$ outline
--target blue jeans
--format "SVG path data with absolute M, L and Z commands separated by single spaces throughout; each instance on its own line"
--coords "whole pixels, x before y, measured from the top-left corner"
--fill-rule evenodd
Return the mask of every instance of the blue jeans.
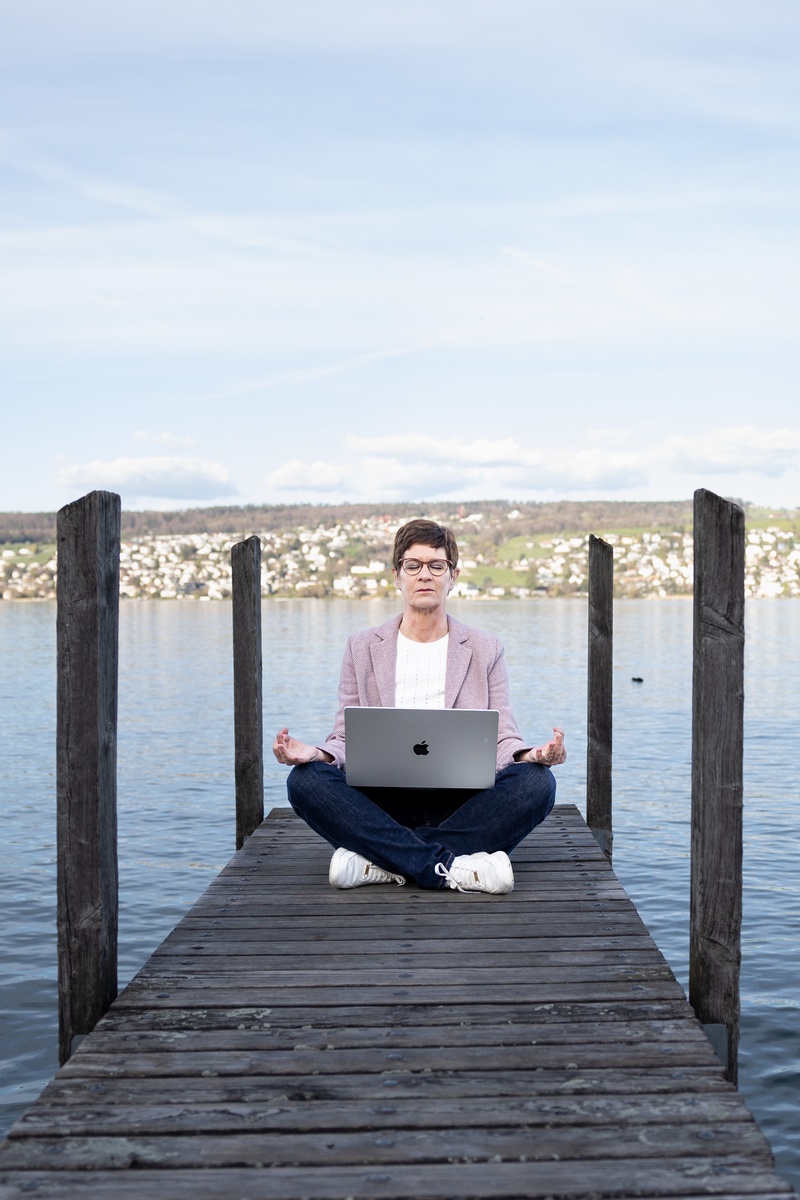
M 556 783 L 551 770 L 541 764 L 511 763 L 497 774 L 494 787 L 474 792 L 459 790 L 356 789 L 347 784 L 344 772 L 333 764 L 316 762 L 293 767 L 286 785 L 291 806 L 306 823 L 333 846 L 353 850 L 378 866 L 411 879 L 421 888 L 436 889 L 446 887 L 446 880 L 434 872 L 437 862 L 449 869 L 455 856 L 483 851 L 510 851 L 550 813 L 555 800 Z

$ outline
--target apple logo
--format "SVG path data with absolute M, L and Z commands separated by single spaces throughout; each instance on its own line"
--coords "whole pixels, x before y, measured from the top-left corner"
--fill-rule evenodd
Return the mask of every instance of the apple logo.
M 427 755 L 429 751 L 426 741 L 423 741 L 414 745 L 413 748 L 414 754 L 422 756 Z

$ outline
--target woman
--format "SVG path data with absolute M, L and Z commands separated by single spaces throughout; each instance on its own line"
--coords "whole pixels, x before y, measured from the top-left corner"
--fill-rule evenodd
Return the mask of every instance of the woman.
M 549 768 L 566 760 L 562 730 L 555 729 L 552 741 L 535 748 L 525 745 L 510 707 L 508 681 L 501 644 L 495 637 L 462 624 L 446 614 L 447 599 L 459 575 L 457 545 L 452 531 L 431 521 L 417 518 L 398 529 L 393 551 L 393 578 L 404 602 L 403 613 L 380 626 L 353 635 L 347 643 L 339 685 L 339 706 L 333 729 L 323 746 L 313 746 L 290 735 L 285 727 L 277 735 L 272 749 L 278 761 L 293 767 L 286 784 L 292 808 L 335 848 L 329 874 L 331 885 L 346 888 L 373 883 L 405 883 L 409 877 L 420 887 L 504 893 L 513 889 L 513 873 L 508 853 L 549 814 L 555 800 L 555 781 Z M 344 709 L 348 706 L 483 708 L 499 711 L 496 779 L 493 787 L 475 792 L 456 790 L 420 791 L 348 787 L 345 777 Z

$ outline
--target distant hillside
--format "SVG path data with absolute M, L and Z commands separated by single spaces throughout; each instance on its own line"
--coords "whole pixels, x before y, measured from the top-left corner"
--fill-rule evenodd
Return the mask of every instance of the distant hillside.
M 452 594 L 464 599 L 533 599 L 587 596 L 589 532 L 598 533 L 613 549 L 615 595 L 628 598 L 690 596 L 693 588 L 693 529 L 690 503 L 592 503 L 521 504 L 490 502 L 380 506 L 286 506 L 190 510 L 178 513 L 127 513 L 120 557 L 120 595 L 131 600 L 227 600 L 232 596 L 231 545 L 255 531 L 262 547 L 261 591 L 264 598 L 368 598 L 392 594 L 391 562 L 395 528 L 414 513 L 425 513 L 450 525 L 456 532 L 460 553 L 460 574 Z M 746 597 L 800 597 L 800 514 L 749 508 L 745 588 Z M 40 540 L 0 545 L 0 597 L 4 601 L 55 600 L 58 563 L 52 538 L 52 516 L 38 514 L 39 525 L 17 518 L 16 533 L 41 534 Z
M 385 504 L 232 506 L 188 509 L 172 512 L 123 510 L 122 520 L 123 536 L 133 537 L 203 533 L 235 533 L 244 536 L 259 532 L 344 523 L 385 515 L 398 521 L 419 515 L 455 521 L 471 513 L 483 513 L 486 518 L 505 518 L 510 509 L 520 514 L 515 521 L 515 533 L 522 534 L 588 533 L 631 528 L 678 529 L 691 528 L 693 501 L 649 502 L 599 501 L 563 501 L 536 503 L 483 500 L 458 502 L 445 501 Z M 51 543 L 55 541 L 56 513 L 0 513 L 0 543 Z

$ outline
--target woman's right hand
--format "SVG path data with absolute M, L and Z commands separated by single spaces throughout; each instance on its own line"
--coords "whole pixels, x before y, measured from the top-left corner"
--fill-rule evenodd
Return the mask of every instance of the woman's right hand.
M 287 727 L 277 733 L 272 749 L 277 761 L 285 765 L 294 766 L 316 761 L 333 761 L 332 756 L 327 755 L 317 747 L 308 744 L 290 735 Z

